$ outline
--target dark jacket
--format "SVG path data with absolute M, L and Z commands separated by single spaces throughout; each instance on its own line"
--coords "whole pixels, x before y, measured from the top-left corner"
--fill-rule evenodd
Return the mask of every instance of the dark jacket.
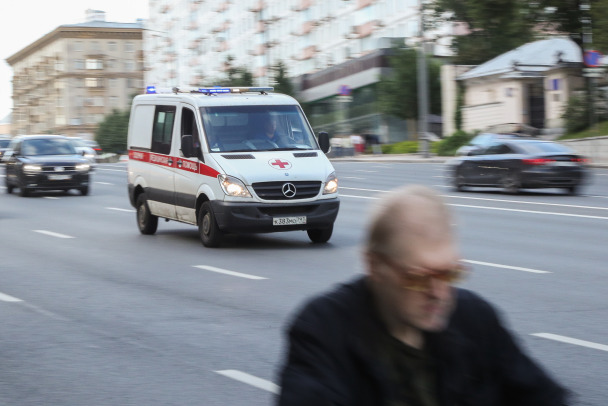
M 387 378 L 387 372 L 374 353 L 377 331 L 384 328 L 373 310 L 371 296 L 365 278 L 360 278 L 325 295 L 313 299 L 304 306 L 288 329 L 289 341 L 287 360 L 280 377 L 281 391 L 277 405 L 284 406 L 385 406 L 393 390 Z M 509 332 L 504 328 L 490 304 L 469 290 L 457 289 L 457 306 L 445 331 L 426 335 L 427 347 L 437 366 L 440 406 L 561 406 L 566 404 L 565 391 L 522 352 Z

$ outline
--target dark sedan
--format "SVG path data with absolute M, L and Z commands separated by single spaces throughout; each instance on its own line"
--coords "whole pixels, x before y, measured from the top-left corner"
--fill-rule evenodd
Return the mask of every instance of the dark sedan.
M 570 194 L 576 194 L 580 186 L 587 176 L 586 159 L 565 146 L 554 142 L 524 139 L 506 139 L 499 140 L 484 148 L 474 152 L 474 155 L 455 158 L 449 162 L 449 166 L 453 183 L 457 190 L 461 191 L 468 186 L 501 187 L 508 193 L 516 193 L 523 188 L 564 188 Z
M 66 137 L 53 135 L 31 135 L 15 137 L 12 141 L 9 149 L 2 160 L 6 163 L 6 187 L 9 195 L 15 187 L 19 188 L 21 196 L 27 196 L 32 190 L 61 190 L 78 189 L 82 195 L 89 195 L 89 178 L 90 164 L 87 159 L 77 153 L 72 144 Z

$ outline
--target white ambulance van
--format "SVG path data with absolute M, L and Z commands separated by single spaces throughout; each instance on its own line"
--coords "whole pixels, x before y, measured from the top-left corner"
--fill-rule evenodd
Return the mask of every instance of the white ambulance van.
M 185 88 L 159 89 L 150 86 L 144 95 L 135 96 L 132 106 L 128 134 L 128 191 L 131 204 L 136 208 L 137 225 L 142 234 L 156 233 L 159 218 L 197 225 L 202 243 L 208 247 L 218 247 L 225 233 L 260 233 L 299 230 L 306 230 L 311 242 L 324 243 L 330 239 L 339 208 L 338 181 L 333 167 L 325 154 L 329 149 L 329 136 L 323 132 L 316 138 L 298 102 L 290 96 L 272 93 L 272 88 L 253 87 L 241 88 Z

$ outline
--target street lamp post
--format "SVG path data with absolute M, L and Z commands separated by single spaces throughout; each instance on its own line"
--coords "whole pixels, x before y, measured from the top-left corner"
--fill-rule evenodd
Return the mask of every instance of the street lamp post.
M 429 102 L 428 81 L 426 57 L 425 46 L 424 18 L 422 0 L 419 0 L 419 35 L 420 41 L 418 49 L 417 71 L 418 75 L 418 81 L 417 85 L 418 93 L 418 108 L 419 112 L 418 125 L 418 133 L 420 150 L 422 151 L 424 158 L 429 158 L 428 121 L 428 110 Z

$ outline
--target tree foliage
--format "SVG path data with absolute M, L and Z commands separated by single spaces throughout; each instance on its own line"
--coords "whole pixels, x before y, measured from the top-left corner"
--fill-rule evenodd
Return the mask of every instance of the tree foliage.
M 378 105 L 381 112 L 403 119 L 418 119 L 418 94 L 417 51 L 412 49 L 402 49 L 394 49 L 393 54 L 389 59 L 389 63 L 392 69 L 392 73 L 381 78 L 378 84 Z M 427 57 L 429 92 L 429 114 L 441 114 L 440 63 Z
M 429 15 L 429 26 L 435 26 L 447 22 L 465 22 L 470 32 L 468 35 L 454 37 L 452 47 L 456 56 L 454 62 L 458 64 L 479 64 L 541 36 L 558 33 L 569 36 L 582 47 L 584 18 L 589 16 L 592 29 L 593 48 L 608 52 L 608 32 L 604 28 L 608 22 L 608 0 L 589 0 L 590 10 L 581 9 L 582 0 L 435 0 L 428 3 L 426 7 Z
M 234 87 L 247 86 L 253 86 L 253 75 L 246 67 L 233 65 L 234 58 L 230 54 L 226 59 L 225 63 L 226 67 L 226 77 L 218 82 L 219 86 L 230 86 Z
M 295 90 L 293 85 L 291 81 L 288 76 L 287 68 L 283 61 L 279 61 L 276 65 L 271 68 L 274 84 L 274 92 L 281 93 L 289 95 L 293 97 L 295 96 Z
M 127 149 L 127 140 L 128 126 L 130 114 L 129 110 L 120 111 L 115 109 L 112 113 L 106 116 L 102 122 L 100 122 L 95 137 L 95 138 L 105 152 L 124 153 Z

